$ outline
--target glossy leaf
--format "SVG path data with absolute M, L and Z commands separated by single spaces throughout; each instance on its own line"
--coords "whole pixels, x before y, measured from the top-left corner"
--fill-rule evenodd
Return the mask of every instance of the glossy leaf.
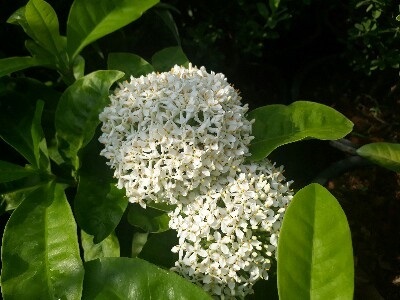
M 114 233 L 111 233 L 109 236 L 99 243 L 95 244 L 93 240 L 93 236 L 88 234 L 81 230 L 81 236 L 82 246 L 84 254 L 84 258 L 85 262 L 99 258 L 108 257 L 120 257 L 120 250 L 119 243 L 118 239 Z
M 189 63 L 188 59 L 184 53 L 181 47 L 170 47 L 162 50 L 154 54 L 152 58 L 152 64 L 155 70 L 161 72 L 169 71 L 174 65 L 176 65 L 188 67 Z
M 199 287 L 193 284 L 174 273 L 160 268 L 146 261 L 136 258 L 104 258 L 98 260 L 90 261 L 85 264 L 85 271 L 84 290 L 82 299 L 118 299 L 122 300 L 131 299 L 146 299 L 181 300 L 186 299 L 191 300 L 202 299 L 200 300 L 213 299 Z
M 128 218 L 128 222 L 132 225 L 140 228 L 146 232 L 154 233 L 169 230 L 169 217 L 167 213 L 161 210 L 156 209 L 149 207 L 143 208 L 138 204 L 132 204 L 129 209 Z
M 33 185 L 35 186 L 30 186 L 10 192 L 9 192 L 2 194 L 3 201 L 5 202 L 5 210 L 8 211 L 16 209 L 30 194 L 38 188 L 41 186 L 39 185 Z
M 41 123 L 42 114 L 44 106 L 44 101 L 38 101 L 36 107 L 33 119 L 31 128 L 31 132 L 33 148 L 34 156 L 36 161 L 36 165 L 39 169 L 44 170 L 50 172 L 50 161 L 48 155 L 47 145 Z
M 9 162 L 3 161 L 0 160 L 0 183 L 7 182 L 15 180 L 26 177 L 32 174 L 33 170 L 26 168 L 20 166 Z
M 30 34 L 33 39 L 40 45 L 45 49 L 51 52 L 54 56 L 58 56 L 62 51 L 65 51 L 63 43 L 61 37 L 59 33 L 59 25 L 57 16 L 54 10 L 51 5 L 46 2 L 42 0 L 30 0 L 27 4 L 25 8 L 25 18 L 30 30 Z
M 67 25 L 68 54 L 71 58 L 75 57 L 84 47 L 98 39 L 128 24 L 137 19 L 147 10 L 160 1 L 157 0 L 75 0 L 71 7 Z
M 2 254 L 2 261 L 3 267 L 1 277 L 1 285 L 4 300 L 17 299 L 81 299 L 83 269 L 80 257 L 75 224 L 72 213 L 64 193 L 63 189 L 60 185 L 48 184 L 34 191 L 12 214 L 6 226 L 3 239 Z
M 365 145 L 357 149 L 357 153 L 361 156 L 366 158 L 371 161 L 379 165 L 388 169 L 396 172 L 400 172 L 400 144 L 392 143 L 379 142 L 377 143 L 373 143 Z
M 46 65 L 49 63 L 49 60 L 41 58 L 33 57 L 25 56 L 27 57 L 12 57 L 0 59 L 0 77 L 22 70 L 32 67 Z
M 112 233 L 120 221 L 122 216 L 125 211 L 128 204 L 128 200 L 125 196 L 125 190 L 120 190 L 116 187 L 112 177 L 113 172 L 106 164 L 106 159 L 100 156 L 100 143 L 94 138 L 83 151 L 82 160 L 82 165 L 79 175 L 79 181 L 77 193 L 74 202 L 74 210 L 77 221 L 79 225 L 85 232 L 94 236 L 94 243 L 99 243 Z
M 293 142 L 308 138 L 314 138 L 322 140 L 335 140 L 343 137 L 352 131 L 353 123 L 340 113 L 332 108 L 318 103 L 303 101 L 297 101 L 287 106 L 283 105 L 269 105 L 255 109 L 248 114 L 248 119 L 251 120 L 255 119 L 252 129 L 252 135 L 255 137 L 250 146 L 250 151 L 252 154 L 250 160 L 259 160 L 265 157 L 278 147 Z
M 107 65 L 109 70 L 117 70 L 122 71 L 126 74 L 121 80 L 129 80 L 130 76 L 136 77 L 140 77 L 141 75 L 145 75 L 154 71 L 153 66 L 141 57 L 131 53 L 110 53 L 108 57 Z
M 109 89 L 114 82 L 123 76 L 123 73 L 118 71 L 106 71 L 100 70 L 89 74 L 79 79 L 67 89 L 62 95 L 56 111 L 55 122 L 57 133 L 57 139 L 60 153 L 75 169 L 79 169 L 79 160 L 77 156 L 79 150 L 85 146 L 92 138 L 96 128 L 100 122 L 98 117 L 100 112 L 102 111 L 108 102 Z
M 279 238 L 278 249 L 278 287 L 280 300 L 293 299 L 353 299 L 354 279 L 354 273 L 353 256 L 350 231 L 345 214 L 336 199 L 323 187 L 317 184 L 310 184 L 296 193 L 285 214 Z

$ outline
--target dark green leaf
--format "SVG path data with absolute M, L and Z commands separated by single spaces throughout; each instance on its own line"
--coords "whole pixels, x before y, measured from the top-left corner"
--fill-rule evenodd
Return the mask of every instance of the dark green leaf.
M 49 64 L 49 60 L 47 59 L 32 57 L 26 56 L 28 57 L 12 57 L 0 59 L 0 77 L 10 74 L 14 72 L 37 66 L 41 66 Z
M 143 208 L 138 204 L 131 204 L 128 215 L 128 220 L 131 225 L 136 226 L 140 228 L 146 232 L 156 233 L 157 232 L 162 232 L 170 229 L 168 225 L 169 221 L 169 217 L 167 213 L 163 211 L 149 207 Z
M 15 164 L 0 160 L 0 183 L 7 182 L 19 179 L 31 175 L 34 171 L 28 168 L 25 168 Z
M 112 172 L 106 164 L 106 159 L 100 156 L 100 143 L 94 138 L 84 150 L 82 158 L 82 165 L 79 175 L 79 181 L 77 193 L 74 202 L 74 210 L 77 221 L 79 225 L 85 232 L 94 236 L 94 243 L 99 243 L 109 235 L 116 227 L 120 221 L 122 216 L 125 211 L 128 204 L 128 200 L 125 196 L 125 190 L 120 190 L 116 187 L 112 177 Z
M 109 70 L 116 70 L 123 71 L 126 75 L 120 80 L 128 80 L 131 76 L 136 77 L 140 77 L 141 75 L 145 75 L 154 71 L 153 67 L 145 60 L 139 56 L 129 53 L 110 53 L 108 57 L 107 65 Z
M 114 233 L 112 232 L 109 236 L 99 243 L 95 244 L 93 241 L 93 236 L 85 233 L 84 231 L 81 231 L 81 236 L 82 246 L 84 253 L 84 258 L 85 262 L 99 258 L 106 257 L 120 257 L 120 250 L 119 243 L 118 239 Z
M 285 214 L 279 238 L 278 249 L 278 287 L 280 300 L 293 299 L 353 299 L 354 281 L 354 273 L 353 256 L 350 231 L 345 214 L 336 199 L 323 187 L 317 184 L 312 184 L 300 190 L 294 197 Z
M 99 243 L 109 235 L 115 228 L 118 224 L 127 206 L 128 201 L 125 195 L 125 191 L 117 188 L 114 183 L 107 184 L 101 179 L 97 179 L 94 177 L 83 174 L 80 176 L 77 194 L 74 203 L 74 210 L 78 224 L 88 233 L 94 236 L 94 242 Z
M 174 65 L 176 65 L 188 67 L 189 63 L 188 59 L 184 53 L 181 47 L 170 47 L 162 50 L 154 54 L 152 58 L 152 64 L 155 70 L 161 72 L 169 71 Z
M 388 169 L 396 172 L 400 172 L 400 144 L 379 142 L 380 143 L 373 143 L 365 145 L 357 149 L 357 153 L 361 156 L 366 158 L 371 161 L 379 165 Z
M 68 49 L 69 56 L 73 58 L 86 46 L 96 40 L 128 24 L 137 19 L 147 10 L 158 2 L 157 0 L 75 0 L 72 5 L 68 19 L 67 27 Z
M 20 25 L 26 33 L 28 35 L 33 38 L 34 35 L 33 35 L 32 31 L 29 26 L 26 19 L 25 12 L 26 6 L 22 6 L 24 7 L 21 7 L 17 10 L 8 18 L 7 23 L 13 24 L 16 25 Z
M 318 103 L 303 101 L 297 101 L 288 106 L 282 105 L 269 105 L 255 109 L 249 113 L 248 119 L 255 119 L 252 129 L 252 133 L 255 138 L 251 143 L 250 148 L 250 152 L 252 153 L 251 160 L 259 160 L 265 157 L 278 147 L 290 143 L 307 138 L 314 138 L 322 140 L 335 140 L 343 137 L 352 131 L 353 123 L 340 113 L 332 108 Z
M 146 242 L 140 252 L 139 257 L 153 263 L 167 268 L 171 268 L 178 259 L 178 254 L 171 252 L 171 248 L 178 244 L 177 232 L 174 230 L 169 230 L 164 232 L 160 233 L 149 234 L 148 238 Z
M 104 258 L 98 260 L 90 261 L 85 264 L 85 274 L 83 299 L 116 299 L 124 300 L 129 299 L 144 299 L 181 300 L 186 299 L 191 300 L 202 299 L 200 300 L 212 299 L 209 295 L 200 288 L 172 272 L 164 270 L 140 259 L 126 258 Z
M 30 34 L 33 39 L 40 45 L 45 49 L 51 52 L 55 56 L 59 56 L 61 52 L 66 50 L 65 46 L 59 33 L 59 25 L 57 16 L 54 10 L 51 5 L 46 2 L 42 0 L 30 0 L 27 4 L 25 8 L 25 18 L 28 25 L 30 29 Z
M 105 71 L 101 70 L 89 74 L 79 79 L 67 89 L 62 95 L 56 111 L 55 122 L 57 134 L 57 138 L 60 154 L 77 170 L 79 167 L 78 151 L 86 145 L 92 138 L 96 128 L 100 122 L 98 116 L 108 102 L 108 98 L 110 86 L 117 80 L 123 76 L 123 73 L 118 71 Z
M 15 299 L 81 299 L 83 272 L 82 263 L 80 258 L 75 224 L 72 213 L 64 193 L 63 188 L 59 185 L 49 184 L 34 191 L 12 214 L 6 226 L 3 239 L 2 254 L 3 267 L 1 277 L 1 286 L 4 300 Z
M 49 160 L 47 154 L 47 148 L 41 125 L 41 117 L 44 103 L 42 101 L 38 101 L 36 107 L 33 118 L 26 115 L 24 115 L 15 120 L 9 120 L 10 116 L 6 116 L 0 123 L 4 127 L 0 129 L 0 137 L 18 151 L 23 156 L 27 159 L 27 160 L 34 168 L 49 171 Z M 13 124 L 16 120 L 18 124 Z M 15 116 L 10 117 L 15 119 Z
M 169 9 L 172 8 L 172 9 L 174 8 L 167 5 L 169 4 L 160 3 L 155 11 L 157 14 L 161 19 L 174 37 L 177 44 L 180 45 L 180 39 L 178 29 L 174 19 Z M 159 5 L 162 4 L 164 5 Z

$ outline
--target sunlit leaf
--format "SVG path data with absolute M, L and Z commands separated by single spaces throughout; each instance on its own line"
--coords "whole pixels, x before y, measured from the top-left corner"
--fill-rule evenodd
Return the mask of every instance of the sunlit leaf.
M 120 250 L 119 243 L 118 239 L 114 233 L 111 233 L 109 236 L 99 243 L 95 244 L 93 241 L 93 236 L 88 234 L 81 230 L 81 236 L 82 246 L 84 254 L 84 258 L 85 262 L 99 258 L 106 257 L 120 257 Z
M 162 72 L 168 71 L 175 65 L 181 66 L 188 67 L 189 63 L 188 59 L 184 53 L 181 47 L 170 47 L 162 50 L 154 54 L 152 58 L 152 64 L 155 70 Z
M 42 0 L 30 0 L 27 4 L 25 8 L 25 18 L 30 30 L 30 36 L 40 45 L 45 49 L 51 52 L 54 56 L 58 56 L 62 51 L 65 51 L 65 46 L 62 41 L 61 37 L 59 33 L 59 25 L 57 16 L 54 10 L 51 5 L 46 2 Z
M 149 299 L 178 300 L 176 299 L 200 300 L 213 299 L 199 287 L 184 279 L 171 271 L 167 271 L 138 258 L 103 258 L 85 263 L 85 271 L 84 290 L 82 299 L 117 299 L 121 300 L 132 299 Z
M 313 102 L 303 101 L 297 101 L 287 106 L 283 105 L 269 105 L 255 109 L 248 114 L 248 120 L 256 119 L 252 126 L 252 135 L 255 137 L 250 146 L 250 152 L 252 153 L 251 160 L 259 160 L 265 157 L 278 147 L 290 143 L 308 138 L 313 138 L 323 140 L 335 140 L 343 137 L 352 131 L 353 123 L 340 113 L 334 109 L 325 105 Z
M 157 232 L 162 232 L 170 229 L 168 225 L 169 221 L 169 217 L 167 213 L 163 211 L 149 207 L 143 208 L 138 204 L 132 204 L 129 209 L 128 216 L 128 220 L 130 224 L 136 226 L 140 228 L 146 232 L 156 233 Z
M 108 102 L 109 89 L 114 82 L 123 76 L 123 73 L 118 71 L 106 71 L 100 70 L 89 74 L 79 79 L 67 89 L 62 95 L 56 111 L 55 120 L 57 135 L 57 139 L 60 153 L 75 169 L 79 169 L 79 160 L 77 156 L 79 150 L 85 146 L 93 137 L 95 130 L 99 123 L 99 114 L 104 108 Z
M 48 184 L 34 191 L 12 214 L 6 226 L 3 238 L 2 253 L 2 266 L 1 282 L 2 292 L 4 300 L 17 299 L 81 299 L 83 272 L 82 262 L 80 258 L 75 221 L 61 185 Z
M 354 270 L 351 237 L 349 226 L 345 214 L 336 199 L 323 187 L 317 184 L 310 184 L 296 193 L 285 214 L 279 238 L 278 249 L 278 281 L 279 299 L 283 300 L 290 299 L 353 299 L 354 281 Z
M 128 80 L 131 76 L 136 77 L 140 77 L 141 75 L 145 75 L 149 73 L 154 71 L 153 66 L 141 57 L 131 53 L 110 53 L 108 57 L 107 64 L 109 70 L 116 70 L 123 71 L 126 75 L 120 80 Z
M 378 142 L 380 143 L 373 143 L 365 145 L 357 149 L 357 153 L 361 156 L 366 158 L 371 161 L 379 165 L 388 169 L 396 172 L 400 172 L 400 144 L 392 143 Z
M 158 0 L 75 0 L 72 4 L 68 19 L 67 28 L 68 52 L 71 58 L 75 57 L 84 47 L 96 40 L 128 24 L 137 19 L 147 10 L 160 1 Z

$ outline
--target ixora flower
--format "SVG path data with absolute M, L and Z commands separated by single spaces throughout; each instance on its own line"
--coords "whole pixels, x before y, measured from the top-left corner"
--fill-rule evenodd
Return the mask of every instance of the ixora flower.
M 130 201 L 145 206 L 147 201 L 165 201 L 171 204 L 176 204 L 178 195 L 186 196 L 188 192 L 196 188 L 203 182 L 227 172 L 233 167 L 239 166 L 248 155 L 248 146 L 251 140 L 251 123 L 244 116 L 248 109 L 246 105 L 242 105 L 238 93 L 227 81 L 223 74 L 208 73 L 204 67 L 198 68 L 191 65 L 187 68 L 176 66 L 168 72 L 160 73 L 153 73 L 123 82 L 110 98 L 112 103 L 98 116 L 102 122 L 102 136 L 98 140 L 106 146 L 100 153 L 108 159 L 108 164 L 115 170 L 114 175 L 118 180 L 118 188 L 125 187 Z
M 227 299 L 243 298 L 253 292 L 252 286 L 260 278 L 267 279 L 270 266 L 275 254 L 279 232 L 285 210 L 292 198 L 293 194 L 289 187 L 292 182 L 286 182 L 282 174 L 283 168 L 277 168 L 267 160 L 261 164 L 241 165 L 234 171 L 216 178 L 214 182 L 207 186 L 202 185 L 199 191 L 193 191 L 188 194 L 188 204 L 177 206 L 176 210 L 170 213 L 170 227 L 178 231 L 179 244 L 173 247 L 172 251 L 179 254 L 179 258 L 173 269 L 189 280 L 201 286 L 207 291 L 218 298 Z

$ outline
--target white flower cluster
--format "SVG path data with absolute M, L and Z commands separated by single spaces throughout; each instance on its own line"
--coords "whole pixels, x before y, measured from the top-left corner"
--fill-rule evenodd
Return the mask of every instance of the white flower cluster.
M 282 167 L 276 168 L 268 160 L 260 164 L 242 165 L 225 176 L 220 176 L 207 186 L 202 186 L 196 191 L 191 191 L 188 195 L 188 204 L 178 205 L 175 211 L 170 213 L 170 227 L 178 231 L 179 244 L 171 250 L 179 254 L 179 258 L 175 265 L 175 270 L 188 279 L 201 286 L 215 296 L 222 299 L 231 299 L 242 298 L 253 292 L 252 286 L 260 278 L 268 279 L 268 272 L 277 244 L 277 240 L 284 212 L 293 195 L 289 187 L 292 182 L 284 182 L 285 178 L 282 174 Z
M 171 204 L 178 204 L 178 195 L 186 196 L 188 192 L 195 189 L 202 183 L 227 172 L 233 167 L 239 166 L 248 154 L 248 146 L 251 140 L 251 123 L 244 116 L 249 107 L 241 105 L 240 96 L 228 82 L 223 74 L 207 73 L 204 67 L 198 68 L 189 65 L 189 68 L 176 66 L 169 72 L 148 74 L 139 78 L 131 78 L 131 82 L 123 82 L 111 97 L 111 103 L 100 115 L 103 133 L 99 140 L 105 147 L 100 153 L 109 160 L 108 164 L 115 170 L 114 175 L 118 180 L 118 188 L 125 188 L 130 202 L 139 203 L 143 206 L 152 201 L 165 201 Z
M 251 123 L 244 117 L 249 107 L 241 105 L 239 94 L 228 83 L 223 74 L 207 73 L 204 67 L 198 68 L 189 65 L 189 69 L 176 66 L 169 72 L 150 74 L 122 83 L 111 97 L 111 103 L 100 115 L 103 133 L 99 140 L 106 146 L 100 153 L 106 157 L 117 179 L 119 188 L 125 188 L 130 201 L 145 206 L 152 201 L 177 205 L 176 209 L 170 213 L 170 227 L 178 232 L 179 242 L 172 250 L 180 255 L 174 269 L 189 280 L 201 286 L 211 294 L 222 299 L 242 298 L 253 292 L 253 284 L 260 278 L 266 279 L 277 244 L 277 240 L 284 212 L 292 197 L 292 192 L 282 173 L 283 167 L 277 168 L 267 160 L 259 164 L 243 164 L 249 153 L 248 146 L 251 140 Z

